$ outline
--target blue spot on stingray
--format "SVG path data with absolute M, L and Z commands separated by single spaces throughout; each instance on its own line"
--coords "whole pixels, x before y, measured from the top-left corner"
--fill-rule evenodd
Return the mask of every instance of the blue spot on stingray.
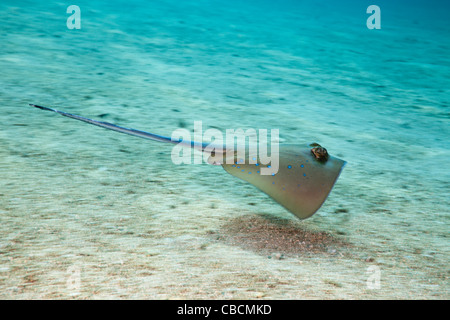
M 251 159 L 256 161 L 256 158 L 253 158 Z
M 246 170 L 244 169 L 240 170 L 243 172 Z
M 232 165 L 232 167 L 236 167 L 236 165 Z
M 288 168 L 291 169 L 293 167 L 290 165 L 288 165 Z
M 260 173 L 260 171 L 257 171 L 257 173 Z
M 272 184 L 275 184 L 275 182 L 272 182 Z
M 248 172 L 250 174 L 253 172 Z
M 304 173 L 303 176 L 306 177 L 306 173 Z
M 270 164 L 267 168 L 271 168 Z
M 256 162 L 255 166 L 259 166 L 258 162 L 257 164 Z
M 303 168 L 304 166 L 302 163 L 301 167 Z
M 240 168 L 240 166 L 237 166 L 237 168 Z
M 275 173 L 272 173 L 272 176 L 275 176 Z

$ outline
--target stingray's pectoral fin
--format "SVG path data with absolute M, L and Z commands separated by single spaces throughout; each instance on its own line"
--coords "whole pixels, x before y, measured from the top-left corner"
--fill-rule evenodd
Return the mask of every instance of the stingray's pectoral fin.
M 250 183 L 267 194 L 299 218 L 304 219 L 309 217 L 315 213 L 323 204 L 339 176 L 342 169 L 346 162 L 340 159 L 329 156 L 326 160 L 318 159 L 314 152 L 317 151 L 309 148 L 301 148 L 291 145 L 280 145 L 279 156 L 279 168 L 277 173 L 266 175 L 261 175 L 261 168 L 268 167 L 260 163 L 254 164 L 244 164 L 240 163 L 228 164 L 223 164 L 224 169 L 229 173 Z

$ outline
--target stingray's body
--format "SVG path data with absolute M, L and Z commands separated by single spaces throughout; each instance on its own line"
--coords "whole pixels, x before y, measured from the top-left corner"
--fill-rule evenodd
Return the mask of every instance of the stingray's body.
M 317 144 L 307 146 L 291 145 L 280 145 L 278 154 L 271 154 L 271 159 L 278 156 L 279 162 L 279 168 L 276 173 L 269 175 L 261 175 L 261 169 L 269 166 L 261 164 L 257 155 L 255 164 L 242 163 L 239 159 L 235 158 L 231 161 L 227 161 L 227 149 L 222 146 L 216 146 L 212 149 L 209 144 L 190 141 L 174 140 L 170 138 L 138 130 L 121 127 L 107 122 L 98 121 L 49 108 L 35 105 L 30 105 L 40 109 L 55 112 L 61 115 L 108 129 L 156 141 L 178 144 L 205 152 L 210 152 L 214 150 L 214 164 L 221 165 L 230 174 L 248 182 L 267 194 L 299 218 L 304 219 L 314 214 L 321 206 L 326 199 L 345 164 L 343 160 L 328 155 L 325 149 Z
M 315 213 L 326 199 L 345 164 L 345 161 L 329 156 L 326 162 L 317 161 L 309 146 L 289 145 L 279 145 L 279 169 L 277 173 L 273 175 L 263 175 L 259 174 L 259 170 L 260 165 L 250 164 L 224 164 L 222 165 L 227 172 L 252 184 L 267 194 L 291 212 L 301 219 L 307 218 Z M 277 155 L 270 155 L 273 157 Z

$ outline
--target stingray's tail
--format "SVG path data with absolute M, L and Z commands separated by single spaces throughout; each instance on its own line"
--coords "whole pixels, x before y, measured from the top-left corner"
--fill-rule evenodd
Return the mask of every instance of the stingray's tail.
M 100 121 L 94 120 L 80 116 L 68 113 L 54 109 L 46 107 L 31 104 L 29 105 L 35 107 L 42 110 L 54 112 L 66 117 L 67 117 L 81 121 L 97 126 L 107 129 L 135 136 L 146 139 L 163 142 L 175 144 L 181 144 L 187 147 L 191 147 L 196 149 L 203 150 L 206 148 L 206 144 L 192 141 L 186 141 L 177 139 L 173 140 L 171 138 L 134 129 L 122 127 L 111 123 Z

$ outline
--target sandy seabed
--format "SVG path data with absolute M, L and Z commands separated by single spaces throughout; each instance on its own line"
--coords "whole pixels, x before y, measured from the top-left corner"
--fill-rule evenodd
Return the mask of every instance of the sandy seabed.
M 128 155 L 96 161 L 96 168 L 79 166 L 78 157 L 68 152 L 63 157 L 69 167 L 51 165 L 61 160 L 43 155 L 20 156 L 14 167 L 21 170 L 23 178 L 32 173 L 40 175 L 37 180 L 18 179 L 15 171 L 3 174 L 4 191 L 1 195 L 0 293 L 2 299 L 52 299 L 56 298 L 97 299 L 260 299 L 448 299 L 446 249 L 437 240 L 447 237 L 444 229 L 430 228 L 430 220 L 406 220 L 403 213 L 388 212 L 376 205 L 369 209 L 374 216 L 369 217 L 351 206 L 353 199 L 345 199 L 346 190 L 345 175 L 321 210 L 311 219 L 300 221 L 253 188 L 212 166 L 185 166 L 157 165 L 157 174 L 143 177 L 138 169 L 143 165 L 124 162 Z M 196 178 L 196 188 L 189 182 Z

